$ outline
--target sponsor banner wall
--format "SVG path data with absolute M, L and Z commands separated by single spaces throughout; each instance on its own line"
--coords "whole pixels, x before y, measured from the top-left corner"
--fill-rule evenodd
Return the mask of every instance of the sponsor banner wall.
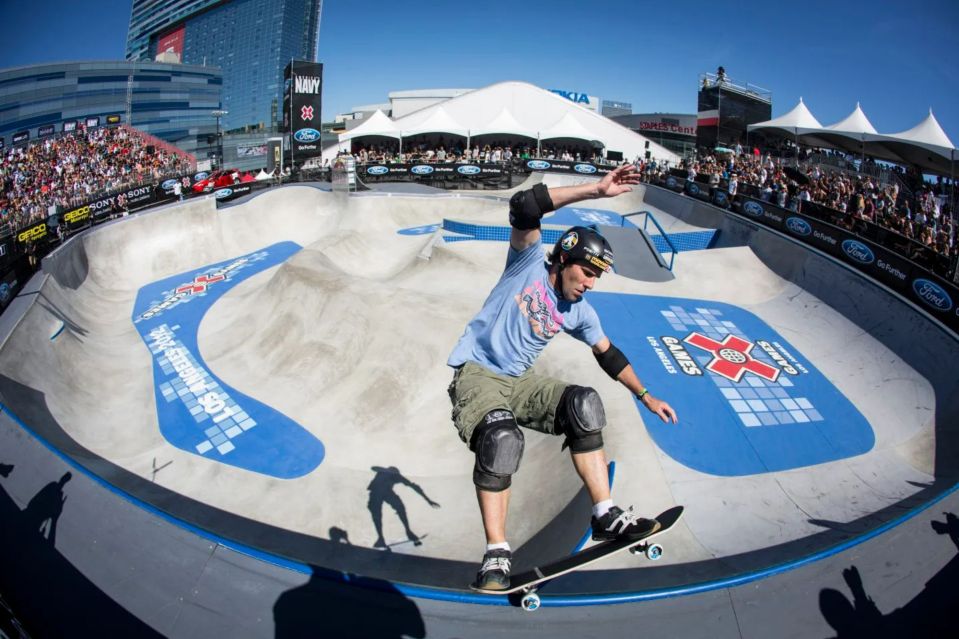
M 959 334 L 959 287 L 917 265 L 906 258 L 868 239 L 813 217 L 786 210 L 763 201 L 740 195 L 740 210 L 746 217 L 776 230 L 781 231 L 831 255 L 893 289 L 915 303 Z
M 239 184 L 214 190 L 213 194 L 217 201 L 228 201 L 250 194 L 253 189 L 251 184 Z
M 667 174 L 662 184 L 667 188 L 676 192 L 683 192 L 685 188 L 686 179 L 682 177 L 678 177 L 673 174 Z
M 589 162 L 574 162 L 557 160 L 533 159 L 526 161 L 524 165 L 527 170 L 536 171 L 575 174 L 589 176 L 593 175 L 598 176 L 603 176 L 610 172 L 609 168 L 601 167 Z
M 30 137 L 29 131 L 19 131 L 21 132 L 14 133 L 12 137 L 12 144 L 19 144 L 24 143 L 29 141 Z
M 447 163 L 425 164 L 413 164 L 366 165 L 356 168 L 365 181 L 429 180 L 446 179 L 450 180 L 465 179 L 480 179 L 499 178 L 509 174 L 508 166 L 500 164 L 487 164 L 483 163 L 467 164 Z
M 711 187 L 705 184 L 695 181 L 691 181 L 687 180 L 684 186 L 684 192 L 688 195 L 697 199 L 708 202 L 712 201 Z
M 321 155 L 321 105 L 323 64 L 294 60 L 286 67 L 284 77 L 287 83 L 287 91 L 284 103 L 284 120 L 290 132 L 293 160 L 300 163 L 309 158 Z

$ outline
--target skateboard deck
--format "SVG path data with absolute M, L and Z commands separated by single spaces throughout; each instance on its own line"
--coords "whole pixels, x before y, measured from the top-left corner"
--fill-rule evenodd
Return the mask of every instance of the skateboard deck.
M 472 588 L 479 593 L 505 595 L 521 592 L 527 593 L 522 602 L 524 609 L 535 610 L 539 603 L 538 597 L 534 594 L 538 586 L 547 581 L 582 568 L 611 555 L 627 549 L 645 553 L 648 558 L 655 560 L 661 557 L 663 550 L 660 545 L 647 543 L 652 539 L 670 530 L 683 516 L 684 506 L 676 506 L 665 511 L 656 517 L 661 526 L 659 530 L 645 537 L 630 539 L 621 539 L 602 542 L 569 556 L 511 576 L 511 588 L 503 590 L 491 590 Z M 528 597 L 530 606 L 526 605 Z

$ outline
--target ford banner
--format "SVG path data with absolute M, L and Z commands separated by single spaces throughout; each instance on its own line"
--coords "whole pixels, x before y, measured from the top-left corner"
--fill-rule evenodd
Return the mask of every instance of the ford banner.
M 306 159 L 321 155 L 321 106 L 323 65 L 319 63 L 293 60 L 286 67 L 284 73 L 285 86 L 283 119 L 286 131 L 290 134 L 291 164 L 301 165 Z

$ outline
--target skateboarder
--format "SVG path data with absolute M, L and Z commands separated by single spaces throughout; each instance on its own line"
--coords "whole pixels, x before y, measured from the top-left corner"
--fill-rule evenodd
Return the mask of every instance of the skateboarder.
M 510 201 L 510 246 L 504 273 L 454 348 L 447 363 L 456 370 L 449 391 L 453 406 L 452 417 L 460 437 L 475 454 L 473 477 L 487 541 L 486 552 L 473 587 L 490 590 L 508 589 L 511 554 L 506 538 L 506 523 L 512 474 L 518 470 L 524 447 L 523 427 L 566 438 L 575 468 L 593 501 L 592 533 L 595 540 L 642 536 L 658 529 L 658 521 L 633 516 L 632 509 L 622 510 L 611 501 L 601 430 L 606 426 L 603 406 L 596 391 L 531 372 L 536 357 L 560 330 L 589 345 L 599 365 L 610 377 L 620 382 L 665 422 L 676 422 L 676 413 L 668 404 L 652 396 L 637 377 L 624 354 L 604 335 L 597 314 L 583 296 L 614 263 L 610 245 L 595 229 L 574 226 L 562 235 L 544 263 L 539 219 L 546 213 L 582 200 L 618 196 L 640 181 L 634 166 L 626 164 L 609 173 L 598 183 L 549 188 L 542 184 L 515 194 Z

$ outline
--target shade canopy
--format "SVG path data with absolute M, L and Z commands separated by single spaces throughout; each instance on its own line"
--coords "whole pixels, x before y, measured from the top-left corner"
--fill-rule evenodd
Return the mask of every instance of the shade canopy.
M 857 103 L 855 109 L 845 119 L 823 128 L 800 99 L 799 104 L 786 114 L 768 121 L 749 125 L 747 129 L 795 139 L 809 146 L 835 148 L 851 153 L 868 155 L 883 160 L 915 166 L 924 172 L 945 175 L 953 175 L 956 149 L 933 115 L 931 108 L 927 117 L 913 128 L 899 133 L 889 134 L 878 133 Z
M 341 141 L 348 140 L 359 137 L 372 136 L 399 138 L 400 134 L 396 128 L 392 120 L 380 110 L 376 110 L 374 114 L 357 127 L 339 136 Z
M 523 82 L 508 81 L 495 84 L 460 95 L 429 106 L 387 123 L 378 118 L 381 128 L 363 125 L 340 136 L 341 141 L 368 135 L 387 135 L 391 137 L 404 137 L 420 134 L 453 134 L 467 137 L 492 134 L 514 135 L 535 139 L 576 139 L 588 144 L 598 141 L 605 149 L 622 152 L 625 158 L 644 157 L 648 149 L 651 158 L 677 163 L 679 156 L 642 135 L 559 95 Z

